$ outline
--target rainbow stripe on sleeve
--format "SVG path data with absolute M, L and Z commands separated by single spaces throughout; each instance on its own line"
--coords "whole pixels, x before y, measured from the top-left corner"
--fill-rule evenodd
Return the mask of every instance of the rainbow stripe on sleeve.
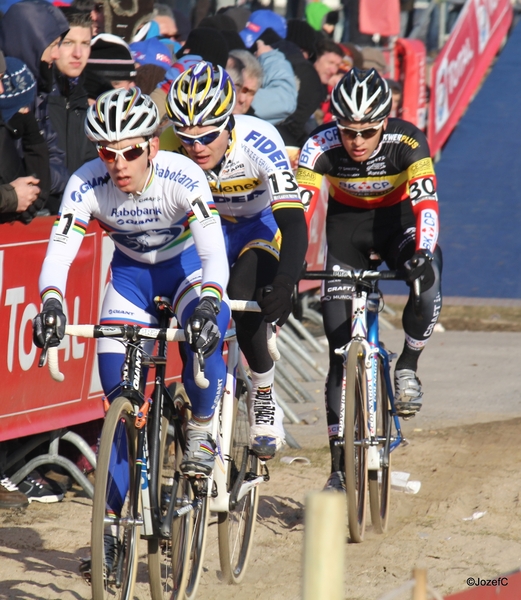
M 223 291 L 222 287 L 218 284 L 214 282 L 207 282 L 202 285 L 201 296 L 211 296 L 216 298 L 221 302 L 223 295 Z
M 46 288 L 41 292 L 41 298 L 43 302 L 50 298 L 54 298 L 58 297 L 58 298 L 62 303 L 63 301 L 63 296 L 61 290 L 55 287 L 50 286 Z
M 189 224 L 193 223 L 197 218 L 193 211 L 189 211 L 187 214 Z M 219 214 L 214 204 L 208 204 L 208 206 L 213 217 L 214 216 L 219 216 Z
M 298 208 L 303 210 L 304 208 L 300 199 L 293 199 L 285 198 L 287 199 L 274 200 L 271 205 L 273 211 L 280 209 L 289 208 L 293 209 L 294 208 Z
M 73 226 L 72 225 L 72 230 L 75 231 L 81 235 L 84 236 L 86 232 L 88 226 L 88 222 L 83 221 L 80 219 L 75 219 Z M 57 227 L 59 225 L 61 216 L 60 214 L 57 219 L 55 221 L 53 225 L 53 227 Z

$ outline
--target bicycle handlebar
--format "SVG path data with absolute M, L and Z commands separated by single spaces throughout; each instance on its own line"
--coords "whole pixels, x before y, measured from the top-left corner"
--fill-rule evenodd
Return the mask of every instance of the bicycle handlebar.
M 80 324 L 78 325 L 66 325 L 65 334 L 85 338 L 117 338 L 129 341 L 148 340 L 164 340 L 168 342 L 180 342 L 185 341 L 184 329 L 143 327 L 126 325 L 102 325 Z M 59 382 L 63 382 L 65 378 L 59 368 L 58 347 L 48 347 L 47 352 L 48 367 L 52 378 Z M 259 306 L 255 301 L 234 300 L 230 302 L 230 308 L 235 311 L 261 312 Z M 209 384 L 200 365 L 197 355 L 194 355 L 194 377 L 198 387 L 205 389 Z M 268 350 L 273 360 L 278 360 L 281 356 L 276 346 L 276 337 L 271 326 L 268 326 Z
M 325 280 L 336 279 L 358 281 L 358 282 L 382 280 L 405 280 L 405 274 L 403 271 L 395 270 L 383 270 L 379 271 L 375 270 L 347 269 L 337 269 L 339 270 L 325 271 L 308 271 L 303 274 L 302 279 L 317 280 Z
M 407 276 L 404 270 L 383 270 L 379 271 L 375 270 L 349 269 L 340 269 L 329 271 L 307 271 L 302 275 L 302 279 L 317 280 L 327 280 L 336 279 L 353 281 L 370 286 L 370 282 L 378 280 L 406 280 Z M 413 304 L 415 315 L 421 317 L 421 301 L 420 297 L 421 291 L 421 283 L 419 277 L 413 281 L 412 287 L 414 300 Z

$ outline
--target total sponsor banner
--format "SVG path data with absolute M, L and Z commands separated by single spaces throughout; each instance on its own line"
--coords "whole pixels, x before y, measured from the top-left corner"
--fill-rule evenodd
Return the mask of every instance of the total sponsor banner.
M 513 12 L 510 0 L 467 0 L 467 1 L 449 38 L 433 65 L 431 76 L 431 98 L 429 114 L 428 137 L 432 155 L 440 150 L 461 117 L 498 50 L 512 22 Z
M 0 245 L 0 321 L 3 333 L 0 339 L 0 376 L 2 380 L 2 401 L 0 405 L 0 441 L 53 430 L 92 420 L 103 416 L 101 387 L 97 370 L 96 341 L 66 337 L 58 349 L 60 368 L 66 377 L 63 383 L 52 381 L 47 367 L 38 368 L 40 352 L 32 343 L 32 320 L 40 310 L 41 304 L 38 287 L 38 279 L 55 217 L 36 218 L 28 227 L 18 223 L 2 226 L 2 239 Z M 70 270 L 64 309 L 69 322 L 76 324 L 96 323 L 107 280 L 114 247 L 110 239 L 94 221 L 88 229 L 79 252 Z M 169 354 L 169 380 L 180 379 L 181 365 L 177 349 L 172 348 Z

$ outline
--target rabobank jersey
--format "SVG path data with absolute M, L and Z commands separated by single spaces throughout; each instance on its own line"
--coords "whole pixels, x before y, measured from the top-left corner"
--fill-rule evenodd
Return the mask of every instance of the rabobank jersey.
M 416 218 L 416 237 L 417 247 L 433 251 L 437 241 L 439 228 L 436 179 L 428 145 L 424 134 L 415 125 L 400 119 L 389 119 L 380 143 L 367 161 L 359 162 L 352 159 L 344 148 L 335 122 L 328 123 L 318 128 L 307 141 L 300 154 L 297 180 L 303 191 L 304 204 L 317 197 L 324 176 L 329 183 L 329 202 L 335 202 L 359 209 L 375 209 L 391 206 L 401 202 L 407 202 Z
M 221 225 L 204 173 L 195 163 L 185 157 L 160 150 L 151 162 L 153 166 L 141 194 L 129 194 L 121 191 L 114 185 L 103 161 L 96 159 L 85 164 L 72 175 L 65 189 L 59 214 L 54 225 L 40 278 L 40 289 L 44 300 L 51 297 L 64 298 L 68 270 L 79 249 L 90 220 L 95 218 L 112 239 L 118 252 L 139 263 L 154 264 L 172 259 L 195 244 L 203 269 L 202 293 L 209 288 L 214 295 L 220 296 L 227 285 L 228 274 Z
M 244 115 L 236 115 L 229 146 L 222 161 L 217 169 L 205 171 L 212 193 L 216 208 L 223 217 L 230 219 L 249 218 L 258 215 L 270 205 L 273 211 L 282 208 L 303 208 L 298 188 L 282 138 L 276 129 L 270 124 L 258 118 Z M 184 150 L 178 139 L 172 136 L 167 143 L 162 136 L 162 147 L 184 154 Z

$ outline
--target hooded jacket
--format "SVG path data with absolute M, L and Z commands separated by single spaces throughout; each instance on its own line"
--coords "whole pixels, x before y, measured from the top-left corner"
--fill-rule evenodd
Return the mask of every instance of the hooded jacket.
M 26 64 L 33 74 L 37 81 L 37 92 L 35 102 L 34 112 L 40 128 L 48 145 L 51 175 L 51 194 L 58 198 L 64 190 L 68 177 L 64 154 L 57 144 L 57 136 L 51 125 L 47 109 L 47 97 L 52 87 L 52 77 L 47 78 L 41 67 L 41 58 L 44 51 L 56 38 L 63 37 L 69 29 L 69 25 L 65 17 L 59 9 L 44 0 L 21 0 L 10 7 L 0 22 L 0 47 L 6 56 L 12 56 L 20 59 Z
M 84 132 L 85 119 L 88 108 L 88 95 L 83 86 L 84 72 L 73 85 L 70 79 L 56 69 L 56 84 L 55 88 L 48 98 L 48 110 L 52 125 L 57 134 L 59 147 L 66 152 L 66 164 L 70 176 L 86 162 L 98 157 L 96 145 L 88 139 Z

